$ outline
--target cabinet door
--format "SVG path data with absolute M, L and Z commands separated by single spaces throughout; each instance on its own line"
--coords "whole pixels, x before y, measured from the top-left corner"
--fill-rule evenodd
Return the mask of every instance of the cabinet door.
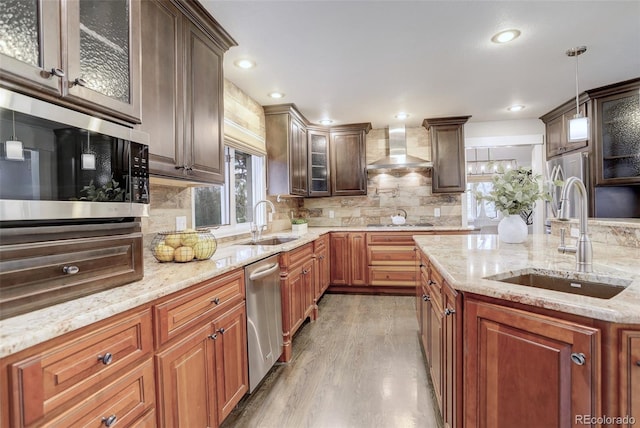
M 222 52 L 210 38 L 195 25 L 189 21 L 185 23 L 185 41 L 184 52 L 187 59 L 184 70 L 185 106 L 185 165 L 177 165 L 186 171 L 189 178 L 212 183 L 224 183 L 224 145 L 222 139 L 223 94 Z
M 367 275 L 368 271 L 366 239 L 366 233 L 354 232 L 349 233 L 349 248 L 351 268 L 351 278 L 350 285 L 367 285 Z
M 620 372 L 620 415 L 627 415 L 636 421 L 640 420 L 640 331 L 636 330 L 623 330 L 621 336 L 622 340 L 620 358 L 621 365 Z M 633 426 L 629 424 L 623 427 L 630 428 Z
M 330 263 L 331 267 L 330 274 L 330 282 L 334 285 L 346 285 L 350 284 L 350 273 L 351 265 L 349 247 L 349 233 L 337 232 L 339 233 L 331 233 L 330 238 Z
M 435 396 L 439 407 L 440 413 L 443 414 L 443 364 L 444 360 L 443 351 L 443 322 L 444 312 L 437 301 L 435 299 L 431 299 L 430 309 L 427 322 L 428 334 L 428 347 L 430 351 L 430 361 L 429 369 Z
M 81 0 L 69 0 L 64 3 L 66 12 L 66 26 L 67 84 L 63 86 L 63 96 L 67 96 L 74 101 L 135 123 L 140 123 L 141 111 L 140 80 L 140 45 L 141 39 L 140 0 L 117 0 L 103 1 Z
M 329 136 L 328 132 L 309 130 L 308 135 L 308 196 L 312 197 L 327 196 L 331 196 L 330 181 L 329 148 Z
M 292 116 L 290 126 L 291 126 L 290 135 L 290 163 L 291 180 L 290 185 L 291 193 L 295 195 L 307 196 L 307 132 L 304 124 Z
M 564 115 L 560 115 L 560 116 L 546 123 L 546 153 L 547 159 L 549 159 L 562 153 L 562 152 L 566 138 Z
M 459 294 L 447 284 L 444 288 L 444 315 L 443 336 L 442 340 L 443 348 L 443 410 L 442 415 L 446 426 L 453 428 L 462 426 L 461 410 L 463 385 L 461 384 L 462 376 L 462 359 L 460 355 L 461 348 L 462 328 L 462 321 L 461 306 L 457 301 Z
M 640 183 L 640 126 L 639 122 L 640 112 L 640 89 L 632 90 L 602 98 L 597 100 L 598 118 L 596 129 L 596 185 L 624 184 L 635 184 Z
M 61 78 L 52 74 L 51 69 L 58 69 L 64 73 L 61 56 L 60 37 L 60 5 L 58 1 L 42 0 L 33 1 L 15 0 L 4 0 L 0 9 L 0 21 L 4 23 L 3 28 L 3 43 L 0 43 L 0 76 L 3 80 L 3 84 L 11 87 L 17 86 L 30 88 L 43 93 L 60 96 L 62 84 Z
M 290 298 L 289 315 L 290 323 L 289 330 L 292 336 L 302 324 L 304 318 L 305 298 L 305 292 L 304 288 L 305 284 L 305 280 L 303 277 L 303 268 L 300 266 L 291 270 L 288 277 Z
M 464 378 L 465 407 L 464 424 L 465 428 L 504 426 L 533 427 L 569 427 L 578 425 L 575 419 L 576 415 L 597 415 L 600 408 L 598 400 L 600 330 L 557 319 L 497 305 L 467 300 L 465 304 L 465 357 Z
M 365 167 L 365 136 L 364 131 L 341 131 L 341 132 L 331 132 L 330 154 L 331 176 L 330 176 L 332 196 L 362 195 L 366 195 L 367 191 L 366 185 L 367 177 Z
M 318 289 L 318 293 L 317 298 L 319 299 L 329 286 L 330 282 L 330 271 L 329 250 L 326 246 L 318 253 L 318 280 L 319 284 L 316 288 Z M 327 242 L 328 245 L 328 239 Z
M 314 273 L 315 275 L 313 260 L 309 260 L 302 266 L 304 300 L 303 303 L 303 317 L 305 320 L 307 316 L 311 315 L 315 307 L 315 288 Z
M 216 396 L 215 357 L 214 339 L 210 337 L 214 331 L 210 325 L 205 325 L 193 331 L 190 335 L 156 356 L 156 365 L 158 384 L 158 408 L 160 426 L 167 427 L 217 427 Z
M 216 336 L 215 345 L 218 421 L 221 424 L 248 390 L 248 365 L 246 327 L 246 316 L 245 303 L 243 302 L 213 322 Z
M 464 144 L 463 129 L 462 125 L 442 125 L 440 126 L 433 126 L 431 130 L 431 136 L 433 167 L 432 178 L 432 193 L 464 192 L 466 187 L 466 174 L 464 166 Z
M 183 22 L 180 11 L 169 2 L 162 2 L 143 0 L 142 5 L 142 67 L 142 113 L 143 111 L 141 129 L 150 135 L 149 150 L 150 170 L 156 174 L 168 176 L 183 176 L 182 171 L 177 171 L 176 166 L 185 164 L 184 155 L 183 115 L 184 109 L 181 86 L 183 81 Z

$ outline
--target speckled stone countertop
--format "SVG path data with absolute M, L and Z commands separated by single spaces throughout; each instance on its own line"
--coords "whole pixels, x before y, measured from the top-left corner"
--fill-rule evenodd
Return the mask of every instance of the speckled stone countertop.
M 211 260 L 186 263 L 158 263 L 148 248 L 144 248 L 144 276 L 142 280 L 17 316 L 0 321 L 0 358 L 17 352 L 69 332 L 176 292 L 205 280 L 247 265 L 274 254 L 293 249 L 313 241 L 323 234 L 332 231 L 434 231 L 471 230 L 465 227 L 440 226 L 436 227 L 408 227 L 404 226 L 380 227 L 352 226 L 354 227 L 310 227 L 308 233 L 291 242 L 276 246 L 255 246 L 233 243 L 220 246 Z M 291 236 L 290 230 L 264 236 Z
M 531 268 L 569 272 L 565 277 L 575 277 L 575 254 L 561 254 L 556 251 L 560 238 L 550 235 L 530 235 L 524 244 L 506 244 L 498 241 L 497 235 L 475 235 L 462 236 L 448 235 L 416 236 L 415 241 L 423 252 L 427 255 L 449 284 L 457 290 L 518 302 L 525 304 L 612 322 L 640 324 L 640 250 L 593 242 L 593 274 L 580 277 L 585 280 L 604 277 L 631 282 L 624 291 L 610 299 L 601 299 L 484 279 L 489 276 Z

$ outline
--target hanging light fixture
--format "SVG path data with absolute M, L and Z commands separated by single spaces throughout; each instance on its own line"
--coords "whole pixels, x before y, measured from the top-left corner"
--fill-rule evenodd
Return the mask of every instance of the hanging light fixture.
M 5 142 L 5 158 L 8 160 L 20 161 L 24 161 L 24 156 L 23 143 L 17 139 L 16 135 L 15 120 L 15 112 L 12 112 L 12 120 L 13 132 L 12 139 Z
M 586 46 L 581 46 L 574 48 L 572 48 L 566 51 L 567 56 L 576 58 L 576 70 L 575 74 L 576 84 L 576 113 L 573 118 L 568 121 L 568 142 L 575 142 L 584 141 L 589 139 L 589 118 L 582 115 L 579 110 L 578 70 L 578 56 L 586 52 L 587 48 Z

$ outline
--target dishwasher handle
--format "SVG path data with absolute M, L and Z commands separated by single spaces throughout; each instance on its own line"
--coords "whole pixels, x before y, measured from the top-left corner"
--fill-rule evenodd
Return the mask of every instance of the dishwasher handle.
M 263 268 L 261 268 L 252 273 L 249 277 L 249 279 L 253 281 L 267 276 L 271 274 L 279 269 L 279 265 L 278 263 L 274 263 L 273 265 Z

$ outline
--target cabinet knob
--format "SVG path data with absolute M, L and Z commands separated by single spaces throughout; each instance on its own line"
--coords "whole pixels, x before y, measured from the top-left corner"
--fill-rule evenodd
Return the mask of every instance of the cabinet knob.
M 223 328 L 221 328 L 217 331 L 222 334 L 226 333 L 225 332 L 225 329 Z
M 640 367 L 640 360 L 638 360 L 637 362 L 636 360 L 636 365 Z
M 428 281 L 428 285 L 435 285 L 436 283 L 436 282 L 430 279 Z
M 425 294 L 423 294 L 422 297 L 423 301 L 430 301 L 430 296 Z
M 74 80 L 74 81 L 70 83 L 70 87 L 77 86 L 85 87 L 87 85 L 87 81 L 82 78 L 79 77 Z
M 444 311 L 444 315 L 448 316 L 454 314 L 455 314 L 456 311 L 455 310 L 450 308 L 446 308 Z
M 214 333 L 214 334 L 209 335 L 208 338 L 214 340 L 218 339 L 217 338 L 217 334 Z
M 586 358 L 584 354 L 582 353 L 572 353 L 571 356 L 571 361 L 580 366 L 584 365 L 586 362 Z
M 220 303 L 220 299 L 217 297 L 215 298 L 212 300 L 211 299 L 211 303 L 216 304 L 214 305 L 218 305 Z
M 105 365 L 106 365 L 110 364 L 113 360 L 113 355 L 110 353 L 108 352 L 103 355 L 99 355 L 97 359 L 103 363 Z
M 64 273 L 69 275 L 73 275 L 78 273 L 80 269 L 76 266 L 64 266 L 62 269 Z
M 117 416 L 115 415 L 110 415 L 112 416 L 104 417 L 102 419 L 102 423 L 107 427 L 109 427 L 113 425 L 117 420 Z
M 61 78 L 65 76 L 65 74 L 63 70 L 59 68 L 53 68 L 48 72 L 48 76 L 49 78 L 53 76 Z

